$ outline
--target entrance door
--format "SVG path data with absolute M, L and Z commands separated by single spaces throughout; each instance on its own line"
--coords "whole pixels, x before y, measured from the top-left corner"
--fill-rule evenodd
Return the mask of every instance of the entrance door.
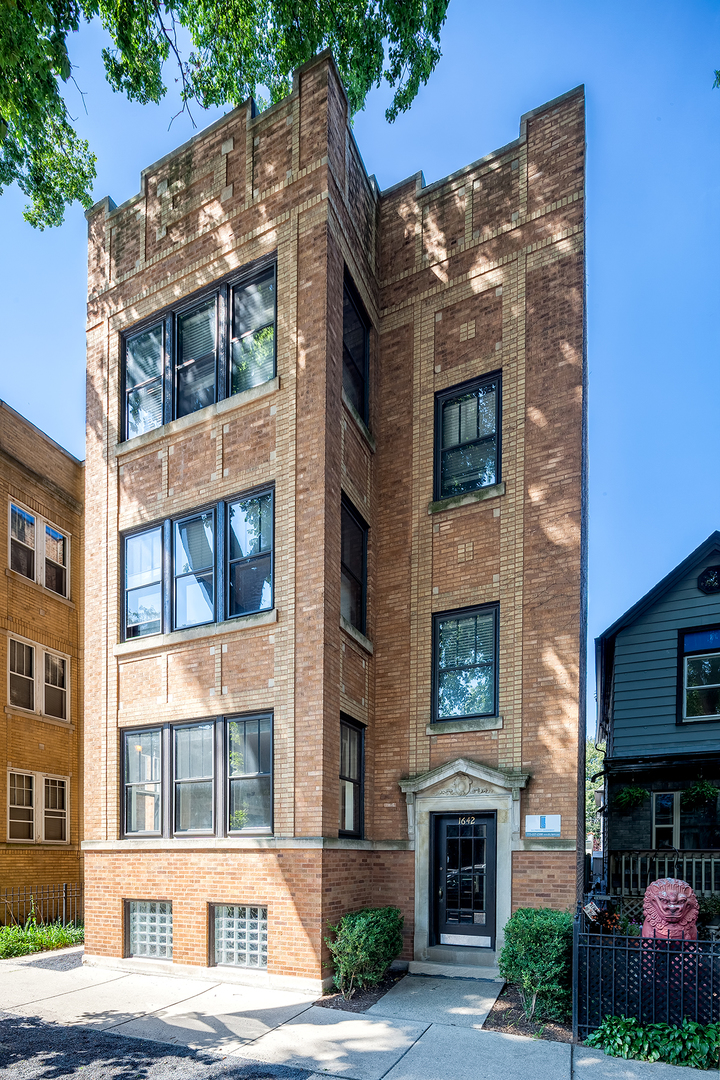
M 435 901 L 435 941 L 440 944 L 494 948 L 495 939 L 496 867 L 496 820 L 494 812 L 459 815 L 435 815 L 433 890 Z

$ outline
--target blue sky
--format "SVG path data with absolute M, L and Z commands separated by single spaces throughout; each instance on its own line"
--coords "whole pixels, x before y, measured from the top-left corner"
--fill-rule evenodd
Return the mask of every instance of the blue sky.
M 590 3 L 586 0 L 512 0 L 492 5 L 470 0 L 452 0 L 442 39 L 443 59 L 409 112 L 391 126 L 383 120 L 389 92 L 374 91 L 355 123 L 355 134 L 367 167 L 383 188 L 421 169 L 430 183 L 517 137 L 520 115 L 582 82 L 586 86 L 588 158 L 587 195 L 588 339 L 590 383 L 590 638 L 599 633 L 720 524 L 720 469 L 718 465 L 720 184 L 720 90 L 712 90 L 714 68 L 720 67 L 720 3 L 681 0 Z M 80 206 L 69 210 L 64 227 L 37 233 L 22 221 L 22 193 L 11 188 L 0 199 L 0 396 L 76 455 L 84 457 L 84 318 L 86 279 L 86 223 Z M 160 106 L 137 106 L 114 94 L 104 81 L 100 56 L 105 34 L 95 25 L 83 28 L 70 44 L 78 84 L 86 94 L 87 116 L 78 92 L 68 90 L 69 108 L 98 156 L 97 199 L 109 193 L 118 204 L 138 191 L 140 170 L 181 143 L 194 132 L 186 116 L 169 123 L 178 106 L 172 91 Z M 196 111 L 200 128 L 220 114 Z

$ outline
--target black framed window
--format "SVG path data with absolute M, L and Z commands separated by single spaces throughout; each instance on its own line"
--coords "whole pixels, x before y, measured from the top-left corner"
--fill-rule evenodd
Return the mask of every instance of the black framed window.
M 496 484 L 500 474 L 499 442 L 500 418 L 500 375 L 496 374 L 436 394 L 435 444 L 436 448 L 435 477 L 435 498 L 440 499 L 459 495 Z
M 160 322 L 126 339 L 125 356 L 125 399 L 126 437 L 131 438 L 163 425 L 164 325 Z
M 229 593 L 228 604 L 228 617 L 272 609 L 273 599 L 272 578 L 273 500 L 271 491 L 263 494 L 228 504 L 229 551 L 228 556 L 229 571 L 228 578 Z
M 232 833 L 250 829 L 270 830 L 272 826 L 272 721 L 268 715 L 246 719 L 231 719 L 227 721 L 226 748 L 227 755 L 226 764 L 228 783 L 228 832 Z
M 214 721 L 174 727 L 174 833 L 202 832 L 213 833 L 214 809 Z
M 680 639 L 682 658 L 682 702 L 681 717 L 684 722 L 694 722 L 706 720 L 720 720 L 720 627 L 710 627 L 680 632 Z
M 211 510 L 174 522 L 174 558 L 173 563 L 174 585 L 174 628 L 179 629 L 211 622 L 215 620 L 215 513 Z
M 275 373 L 275 320 L 276 298 L 275 268 L 271 267 L 255 281 L 235 286 L 232 291 L 232 324 L 230 394 L 236 394 L 272 379 Z
M 159 526 L 125 538 L 125 637 L 128 639 L 162 632 L 162 592 L 163 560 L 162 527 Z
M 347 278 L 344 285 L 343 302 L 343 389 L 349 400 L 363 421 L 368 424 L 368 396 L 369 322 L 352 283 Z
M 225 398 L 272 380 L 276 373 L 276 266 L 265 261 L 227 278 L 179 305 L 161 312 L 145 325 L 126 332 L 123 344 L 123 439 L 129 439 L 160 427 L 172 420 L 192 413 Z
M 211 623 L 272 609 L 274 601 L 273 582 L 274 491 L 268 489 L 217 503 L 212 506 L 123 536 L 124 640 Z
M 348 501 L 343 498 L 341 510 L 341 614 L 349 623 L 361 632 L 365 633 L 366 613 L 366 560 L 368 527 Z
M 339 829 L 340 835 L 363 837 L 363 789 L 364 767 L 364 727 L 343 715 L 340 721 L 340 816 Z
M 434 660 L 434 719 L 440 721 L 497 715 L 497 605 L 491 605 L 434 615 L 433 638 Z
M 121 737 L 123 788 L 123 836 L 142 836 L 266 834 L 272 833 L 273 720 L 270 712 L 245 716 L 222 716 L 187 722 L 124 730 Z
M 124 781 L 124 831 L 126 835 L 160 835 L 162 831 L 161 802 L 162 772 L 161 728 L 140 731 L 125 731 L 123 735 Z

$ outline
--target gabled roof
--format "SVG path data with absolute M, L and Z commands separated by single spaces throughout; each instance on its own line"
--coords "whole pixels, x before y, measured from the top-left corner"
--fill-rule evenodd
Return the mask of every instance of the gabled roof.
M 630 625 L 650 608 L 667 592 L 693 570 L 694 565 L 702 561 L 715 552 L 720 553 L 720 531 L 716 530 L 704 541 L 685 559 L 630 608 L 595 640 L 597 644 L 616 636 L 619 631 Z

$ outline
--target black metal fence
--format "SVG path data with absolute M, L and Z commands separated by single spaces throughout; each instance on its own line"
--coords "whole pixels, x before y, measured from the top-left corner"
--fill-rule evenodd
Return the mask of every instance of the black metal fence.
M 686 1016 L 703 1024 L 720 1020 L 720 942 L 710 941 L 653 939 L 598 932 L 581 915 L 575 918 L 573 945 L 573 1035 L 575 1041 L 584 1039 L 608 1016 L 635 1017 L 642 1025 L 660 1022 L 679 1025 Z
M 84 916 L 84 886 L 80 883 L 63 883 L 57 884 L 0 888 L 0 924 L 7 925 L 15 923 L 23 926 L 33 910 L 37 923 L 47 923 L 60 921 L 64 925 L 70 923 L 82 923 Z

